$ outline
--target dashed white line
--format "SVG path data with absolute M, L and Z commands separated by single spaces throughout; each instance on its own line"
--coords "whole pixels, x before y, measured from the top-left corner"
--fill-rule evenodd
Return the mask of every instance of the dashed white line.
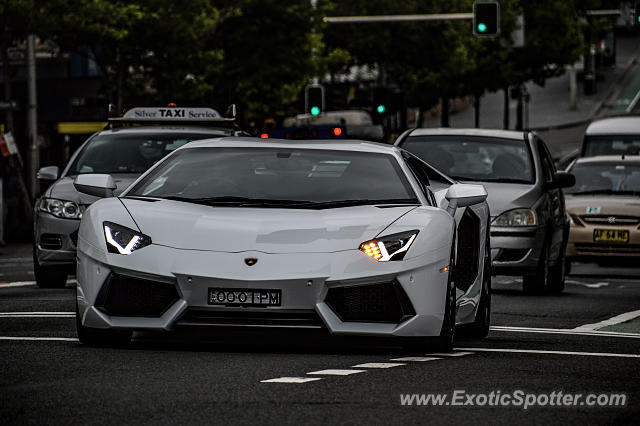
M 305 377 L 282 377 L 278 378 L 263 380 L 262 379 L 261 383 L 293 383 L 297 384 L 300 383 L 304 383 L 321 380 L 323 379 L 321 378 Z
M 573 280 L 567 280 L 565 281 L 567 284 L 571 284 L 583 286 L 589 288 L 595 288 L 595 289 L 607 286 L 610 284 L 607 282 L 587 283 L 579 281 Z
M 449 353 L 433 353 L 427 354 L 437 357 L 458 357 L 463 356 L 470 355 L 473 353 L 471 352 L 451 352 Z
M 367 363 L 359 364 L 352 367 L 355 368 L 373 368 L 384 369 L 396 367 L 405 365 L 407 364 L 401 363 L 394 363 L 374 362 L 370 362 L 372 363 Z
M 0 318 L 70 318 L 75 317 L 75 312 L 0 312 Z
M 634 358 L 640 358 L 640 355 L 636 354 L 605 353 L 591 352 L 558 351 L 542 350 L 513 349 L 505 348 L 476 348 L 466 347 L 464 348 L 460 348 L 468 351 L 479 352 L 517 353 L 534 354 L 563 355 L 581 356 L 604 357 Z
M 0 288 L 17 287 L 30 286 L 34 286 L 36 285 L 36 281 L 18 281 L 16 282 L 0 283 Z M 77 282 L 76 279 L 68 279 L 66 283 L 67 287 L 70 284 L 74 285 L 78 283 Z
M 588 329 L 574 328 L 576 329 L 561 329 L 539 328 L 517 327 L 513 327 L 493 326 L 489 329 L 492 331 L 503 332 L 529 333 L 552 334 L 575 335 L 582 336 L 607 337 L 632 338 L 639 339 L 640 338 L 640 334 L 634 333 L 619 332 L 599 331 Z
M 392 361 L 413 362 L 424 362 L 443 359 L 442 358 L 436 357 L 401 357 L 399 358 L 394 358 L 390 360 Z
M 0 336 L 0 340 L 5 341 L 58 341 L 75 342 L 80 341 L 76 338 L 52 337 L 36 337 L 14 336 Z
M 365 372 L 366 370 L 341 369 L 325 369 L 327 370 L 322 370 L 311 372 L 306 373 L 306 374 L 311 375 L 328 375 L 345 376 Z
M 640 309 L 635 311 L 628 312 L 620 314 L 606 320 L 591 324 L 586 324 L 573 329 L 577 331 L 582 330 L 596 330 L 608 326 L 614 325 L 632 320 L 640 316 Z

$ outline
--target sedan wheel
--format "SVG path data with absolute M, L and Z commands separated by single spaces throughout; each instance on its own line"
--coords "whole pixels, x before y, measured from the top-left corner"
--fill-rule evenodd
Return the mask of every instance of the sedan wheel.
M 523 277 L 523 289 L 526 294 L 544 294 L 548 291 L 549 287 L 550 270 L 549 265 L 549 248 L 545 245 L 536 269 L 534 275 L 526 276 Z
M 33 257 L 34 276 L 37 286 L 41 288 L 63 288 L 66 284 L 68 274 L 66 270 L 60 267 L 44 267 L 40 265 L 34 252 Z

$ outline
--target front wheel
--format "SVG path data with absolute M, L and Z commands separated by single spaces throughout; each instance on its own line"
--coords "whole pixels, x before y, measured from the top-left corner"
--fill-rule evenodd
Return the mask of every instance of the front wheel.
M 537 266 L 534 275 L 523 276 L 523 291 L 528 294 L 545 294 L 549 289 L 550 268 L 549 267 L 549 251 L 547 246 L 545 245 L 543 249 Z
M 483 271 L 483 284 L 480 299 L 477 310 L 475 321 L 470 324 L 462 326 L 461 331 L 470 336 L 476 338 L 485 338 L 488 334 L 490 330 L 491 312 L 491 261 L 489 239 L 487 237 Z
M 40 265 L 34 251 L 33 256 L 33 261 L 34 275 L 37 286 L 41 288 L 63 288 L 66 284 L 68 273 L 63 267 L 56 266 L 46 267 Z

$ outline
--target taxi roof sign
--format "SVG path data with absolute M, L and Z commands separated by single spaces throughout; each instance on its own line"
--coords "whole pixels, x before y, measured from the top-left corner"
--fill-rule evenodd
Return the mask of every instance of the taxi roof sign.
M 229 120 L 222 117 L 219 112 L 211 108 L 191 107 L 136 107 L 129 110 L 121 117 L 115 118 L 111 118 L 110 121 L 133 121 L 137 122 L 146 121 L 224 121 Z

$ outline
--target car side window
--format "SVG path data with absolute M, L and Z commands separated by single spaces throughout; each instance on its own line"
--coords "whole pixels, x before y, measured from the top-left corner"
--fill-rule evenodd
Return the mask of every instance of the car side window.
M 552 181 L 555 173 L 555 168 L 551 157 L 543 141 L 539 139 L 538 142 L 538 152 L 540 157 L 542 168 L 542 174 L 546 183 Z

